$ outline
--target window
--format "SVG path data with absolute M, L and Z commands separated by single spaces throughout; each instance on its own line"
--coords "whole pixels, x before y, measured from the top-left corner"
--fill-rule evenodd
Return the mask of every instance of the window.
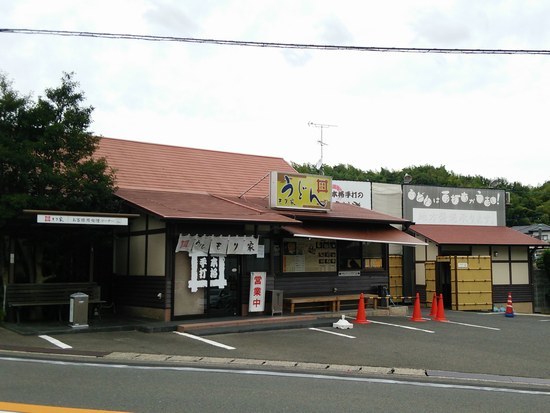
M 471 248 L 470 246 L 464 245 L 440 245 L 439 250 L 439 255 L 444 256 L 468 256 L 472 255 Z
M 353 270 L 358 270 L 362 268 L 362 257 L 361 242 L 339 242 L 338 259 L 338 268 L 340 271 Z
M 363 243 L 363 256 L 364 264 L 363 268 L 366 270 L 380 270 L 385 269 L 386 244 L 367 243 Z
M 338 270 L 343 271 L 360 270 L 364 271 L 377 270 L 382 270 L 386 269 L 386 252 L 387 248 L 385 244 L 374 243 L 348 242 L 339 242 L 338 259 Z

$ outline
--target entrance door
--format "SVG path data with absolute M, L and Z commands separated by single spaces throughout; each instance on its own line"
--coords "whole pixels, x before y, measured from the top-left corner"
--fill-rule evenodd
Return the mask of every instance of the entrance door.
M 446 261 L 437 262 L 436 279 L 436 287 L 437 291 L 443 294 L 444 304 L 445 308 L 450 308 L 452 303 L 451 290 L 451 273 L 450 262 Z
M 207 288 L 208 306 L 207 312 L 210 317 L 235 316 L 240 314 L 241 303 L 240 262 L 240 256 L 225 256 L 225 278 L 228 284 L 222 289 L 215 287 L 211 287 Z

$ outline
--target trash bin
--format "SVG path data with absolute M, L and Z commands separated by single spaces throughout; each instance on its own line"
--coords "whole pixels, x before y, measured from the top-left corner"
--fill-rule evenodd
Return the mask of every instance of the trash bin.
M 387 308 L 389 307 L 389 293 L 386 286 L 384 285 L 379 285 L 377 288 L 377 293 L 380 298 L 380 307 Z
M 268 290 L 267 292 L 266 301 L 267 305 L 266 310 L 269 311 L 271 310 L 272 317 L 276 312 L 282 315 L 283 311 L 283 290 Z
M 74 328 L 88 328 L 88 295 L 82 292 L 78 292 L 70 295 L 70 304 L 69 325 Z

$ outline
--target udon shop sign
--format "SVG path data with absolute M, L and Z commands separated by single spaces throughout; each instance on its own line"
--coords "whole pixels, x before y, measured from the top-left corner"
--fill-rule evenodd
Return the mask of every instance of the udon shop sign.
M 332 195 L 332 178 L 326 176 L 276 172 L 271 172 L 270 189 L 270 207 L 280 209 L 293 209 L 323 211 L 328 211 L 331 209 Z

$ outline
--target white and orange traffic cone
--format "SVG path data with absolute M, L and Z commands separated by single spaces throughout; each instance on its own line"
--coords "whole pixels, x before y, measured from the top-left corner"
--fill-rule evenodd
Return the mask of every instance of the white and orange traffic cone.
M 416 297 L 413 312 L 413 314 L 410 320 L 416 322 L 424 322 L 428 320 L 423 319 L 420 307 L 420 298 L 419 293 L 416 293 Z
M 446 319 L 444 311 L 444 305 L 443 294 L 440 294 L 439 301 L 437 316 L 436 315 L 435 321 L 442 322 L 447 322 L 450 321 Z
M 430 311 L 429 315 L 432 319 L 436 319 L 437 318 L 438 308 L 437 294 L 435 293 L 434 293 L 431 307 L 431 311 Z
M 356 318 L 353 323 L 360 324 L 367 324 L 371 322 L 366 319 L 365 303 L 364 300 L 364 294 L 362 293 L 361 292 L 358 305 L 358 309 L 357 313 Z
M 512 295 L 510 291 L 508 294 L 507 304 L 505 313 L 505 317 L 514 317 L 514 313 L 512 301 Z

